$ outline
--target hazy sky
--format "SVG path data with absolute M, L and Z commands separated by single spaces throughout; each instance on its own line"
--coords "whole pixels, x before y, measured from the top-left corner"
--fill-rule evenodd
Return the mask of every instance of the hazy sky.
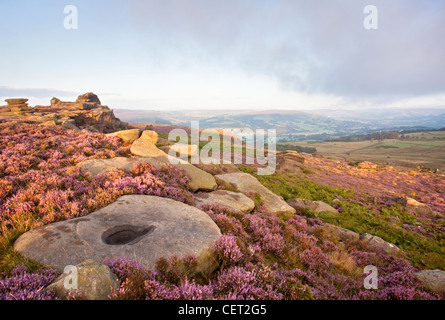
M 87 1 L 39 0 L 1 0 L 0 39 L 0 100 L 15 97 L 29 97 L 31 105 L 46 104 L 54 96 L 71 101 L 80 94 L 90 91 L 97 93 L 103 103 L 113 108 L 146 109 L 290 109 L 411 106 L 445 107 L 445 1 L 441 0 L 209 0 L 91 0 Z M 366 30 L 362 24 L 366 16 L 362 11 L 370 3 L 378 8 L 378 30 Z M 65 5 L 75 5 L 78 10 L 78 30 L 65 30 Z

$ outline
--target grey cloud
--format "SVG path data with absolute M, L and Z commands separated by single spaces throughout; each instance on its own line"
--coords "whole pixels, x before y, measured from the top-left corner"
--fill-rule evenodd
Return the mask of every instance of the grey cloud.
M 165 0 L 159 1 L 131 0 L 130 11 L 139 27 L 146 30 L 144 40 L 154 49 L 148 54 L 157 55 L 157 62 L 182 66 L 206 63 L 240 68 L 249 73 L 265 75 L 276 78 L 284 88 L 301 92 L 330 94 L 358 98 L 373 98 L 386 99 L 440 93 L 445 91 L 445 43 L 442 38 L 445 27 L 445 2 L 436 1 L 398 0 L 389 1 L 381 0 L 371 1 L 379 10 L 379 30 L 368 31 L 363 28 L 363 10 L 369 1 L 345 0 L 323 0 L 313 1 L 291 0 L 272 1 L 260 0 L 231 0 L 219 1 L 197 0 Z

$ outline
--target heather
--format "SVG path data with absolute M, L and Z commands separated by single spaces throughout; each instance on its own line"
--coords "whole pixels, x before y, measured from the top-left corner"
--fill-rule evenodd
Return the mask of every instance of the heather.
M 57 299 L 52 291 L 45 288 L 54 281 L 56 274 L 54 270 L 43 270 L 33 273 L 32 273 L 23 265 L 19 265 L 13 269 L 5 280 L 0 280 L 0 300 L 53 300 Z
M 324 213 L 316 214 L 307 210 L 305 214 L 309 217 L 316 217 L 328 222 L 359 233 L 370 233 L 398 246 L 404 251 L 408 260 L 416 267 L 420 269 L 443 269 L 445 265 L 445 218 L 432 219 L 427 217 L 419 216 L 405 210 L 395 199 L 404 196 L 408 196 L 426 204 L 438 211 L 444 213 L 445 180 L 443 176 L 429 172 L 421 172 L 406 168 L 380 167 L 373 169 L 360 169 L 349 162 L 309 156 L 305 161 L 306 173 L 298 174 L 278 173 L 268 176 L 255 176 L 258 180 L 271 190 L 287 199 L 295 197 L 308 199 L 316 201 L 320 200 L 332 205 L 340 211 L 339 215 Z M 244 171 L 254 174 L 254 168 L 243 166 Z
M 30 125 L 0 125 L 0 185 L 2 185 L 0 196 L 1 251 L 0 256 L 2 270 L 9 270 L 17 263 L 25 262 L 22 258 L 15 255 L 11 248 L 13 241 L 21 234 L 35 227 L 59 221 L 83 216 L 111 204 L 124 194 L 145 194 L 170 198 L 193 205 L 193 197 L 186 187 L 188 179 L 181 171 L 169 165 L 159 170 L 146 163 L 135 165 L 130 172 L 116 170 L 93 177 L 75 165 L 84 160 L 98 158 L 110 158 L 115 156 L 128 154 L 128 147 L 122 145 L 118 138 L 107 138 L 100 134 L 90 133 L 86 131 L 68 131 L 59 127 L 43 128 Z
M 149 269 L 138 261 L 116 258 L 104 261 L 119 278 L 120 284 L 110 295 L 110 299 L 237 299 L 280 299 L 444 299 L 423 289 L 414 274 L 417 269 L 443 268 L 445 264 L 444 235 L 445 225 L 443 219 L 433 220 L 415 216 L 391 200 L 398 189 L 382 178 L 388 186 L 381 189 L 372 173 L 359 174 L 353 169 L 342 174 L 340 169 L 332 170 L 334 161 L 308 158 L 308 170 L 298 175 L 279 173 L 269 176 L 256 176 L 253 167 L 241 166 L 242 170 L 253 174 L 268 188 L 286 199 L 297 197 L 324 201 L 333 205 L 340 211 L 339 215 L 309 212 L 279 216 L 268 213 L 255 193 L 249 195 L 256 203 L 256 209 L 250 213 L 236 212 L 213 205 L 200 206 L 220 228 L 223 236 L 211 246 L 219 267 L 211 274 L 197 272 L 197 259 L 193 256 L 180 258 L 172 257 L 159 259 L 155 268 Z M 21 234 L 33 228 L 55 222 L 87 215 L 112 203 L 122 195 L 131 194 L 155 195 L 194 205 L 193 196 L 187 186 L 188 178 L 179 170 L 169 165 L 159 170 L 146 163 L 137 164 L 128 172 L 116 170 L 93 177 L 75 165 L 87 159 L 130 156 L 128 147 L 118 139 L 91 132 L 66 130 L 60 127 L 40 127 L 29 124 L 0 124 L 0 223 L 1 227 L 0 250 L 0 299 L 53 299 L 53 294 L 44 288 L 55 279 L 55 271 L 47 269 L 14 253 L 11 245 Z M 325 221 L 359 232 L 373 233 L 400 247 L 405 252 L 394 257 L 381 250 L 371 249 L 361 242 L 342 242 L 328 233 L 324 227 Z M 443 207 L 437 197 L 443 194 L 443 181 L 433 180 L 438 187 L 427 193 L 428 186 L 409 183 L 403 178 L 398 179 L 401 189 L 429 199 L 426 203 L 440 211 Z M 363 270 L 366 265 L 375 265 L 379 271 L 379 290 L 366 290 L 363 286 L 364 277 Z M 421 173 L 407 173 L 419 183 L 429 179 Z M 68 298 L 76 298 L 78 293 L 72 293 Z M 394 225 L 392 217 L 399 219 Z
M 233 212 L 210 204 L 202 207 L 220 227 L 224 235 L 213 246 L 220 264 L 218 270 L 210 275 L 194 274 L 194 257 L 161 259 L 154 270 L 149 270 L 136 261 L 121 259 L 108 260 L 104 262 L 119 278 L 122 285 L 111 294 L 111 299 L 208 299 L 240 300 L 249 299 L 258 300 L 289 299 L 293 300 L 308 299 L 437 299 L 442 297 L 423 291 L 414 274 L 414 269 L 404 258 L 391 256 L 380 250 L 370 250 L 359 243 L 340 244 L 324 233 L 321 221 L 317 218 L 306 219 L 296 216 L 287 220 L 267 213 L 261 206 L 252 213 Z M 371 263 L 379 269 L 379 290 L 370 291 L 363 288 L 363 268 Z

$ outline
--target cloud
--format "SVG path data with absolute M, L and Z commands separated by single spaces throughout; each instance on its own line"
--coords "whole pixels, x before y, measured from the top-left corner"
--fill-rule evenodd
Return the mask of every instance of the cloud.
M 0 97 L 9 97 L 11 98 L 15 97 L 26 98 L 46 98 L 55 96 L 59 97 L 63 97 L 77 95 L 79 94 L 75 92 L 46 88 L 15 88 L 4 86 L 0 86 Z
M 443 93 L 445 80 L 445 43 L 442 38 L 445 27 L 445 2 L 408 0 L 374 0 L 373 4 L 379 9 L 379 30 L 365 30 L 363 26 L 365 1 L 333 0 L 304 1 L 300 0 L 233 0 L 217 1 L 195 0 L 131 0 L 130 11 L 136 24 L 144 33 L 142 40 L 154 49 L 149 53 L 157 63 L 182 67 L 207 64 L 240 69 L 249 74 L 264 75 L 276 79 L 284 89 L 313 94 L 324 94 L 342 96 L 352 99 L 399 99 L 408 97 Z

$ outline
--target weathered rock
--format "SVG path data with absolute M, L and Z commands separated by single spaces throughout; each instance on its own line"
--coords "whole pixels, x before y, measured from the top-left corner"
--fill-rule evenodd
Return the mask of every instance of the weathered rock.
M 126 144 L 131 144 L 139 138 L 140 133 L 139 129 L 128 129 L 130 130 L 125 130 L 112 133 L 105 135 L 108 136 L 115 136 L 121 138 L 125 145 Z
M 176 144 L 168 146 L 161 147 L 160 149 L 169 154 L 176 157 L 181 158 L 188 158 L 197 154 L 198 153 L 198 149 L 197 145 L 192 145 L 180 144 L 176 143 Z
M 111 272 L 108 266 L 98 264 L 92 260 L 87 260 L 77 265 L 67 268 L 66 272 L 61 275 L 50 285 L 46 288 L 54 291 L 57 297 L 64 299 L 71 290 L 76 290 L 82 294 L 82 298 L 86 300 L 107 300 L 109 296 L 112 292 L 111 288 L 117 288 L 119 284 L 117 276 Z
M 152 130 L 144 130 L 141 135 L 140 138 L 140 139 L 144 139 L 149 141 L 155 144 L 158 142 L 159 138 L 158 133 Z
M 199 205 L 212 204 L 216 205 L 230 209 L 234 211 L 240 211 L 246 213 L 250 212 L 254 209 L 255 205 L 254 201 L 248 197 L 241 193 L 238 193 L 225 190 L 219 190 L 208 193 L 202 193 L 194 195 L 195 202 L 197 206 Z
M 101 103 L 98 97 L 98 96 L 91 92 L 78 96 L 76 102 L 81 103 L 86 103 L 84 102 L 91 103 L 95 103 L 99 105 L 101 105 Z
M 229 174 L 216 175 L 215 178 L 218 184 L 223 186 L 231 190 L 238 191 L 244 193 L 256 193 L 260 196 L 262 201 L 269 212 L 277 214 L 292 214 L 296 212 L 295 209 L 288 205 L 283 199 L 283 198 L 275 194 L 271 191 L 265 187 L 255 178 L 251 175 L 246 173 L 231 173 Z
M 233 164 L 229 162 L 227 163 L 223 161 L 218 160 L 214 162 L 218 162 L 220 163 L 215 163 L 205 164 L 200 161 L 200 163 L 199 164 L 195 164 L 196 167 L 204 171 L 213 175 L 218 175 L 228 173 L 239 173 L 241 172 L 236 165 Z
M 414 199 L 407 197 L 403 198 L 396 199 L 398 203 L 404 206 L 406 210 L 418 216 L 425 216 L 431 218 L 432 218 L 436 217 L 437 213 L 435 212 L 427 205 L 417 201 Z
M 75 124 L 75 120 L 71 119 L 66 119 L 68 120 L 65 120 L 60 124 L 64 127 L 68 129 L 75 130 L 79 130 L 79 129 Z
M 94 159 L 83 161 L 77 165 L 86 171 L 90 172 L 93 176 L 110 171 L 114 169 L 121 169 L 129 173 L 135 163 L 149 163 L 157 169 L 161 169 L 164 164 L 171 164 L 184 171 L 184 172 L 190 179 L 188 186 L 194 192 L 198 190 L 213 191 L 217 186 L 215 179 L 213 176 L 197 168 L 185 161 L 179 159 L 175 159 L 178 163 L 174 164 L 168 160 L 172 158 L 164 156 L 160 156 L 156 157 L 141 157 L 133 158 L 119 157 L 108 159 Z
M 19 99 L 8 99 L 4 100 L 6 101 L 8 105 L 17 105 L 28 104 L 26 103 L 30 100 L 22 98 L 17 98 Z
M 137 156 L 144 157 L 167 157 L 167 154 L 163 151 L 156 147 L 156 145 L 149 141 L 144 139 L 140 138 L 133 142 L 133 143 L 130 150 L 132 154 Z
M 30 120 L 38 122 L 46 122 L 50 120 L 55 120 L 57 125 L 69 120 L 64 126 L 70 129 L 87 129 L 96 132 L 106 133 L 129 129 L 129 125 L 121 121 L 115 117 L 113 111 L 106 106 L 101 105 L 97 96 L 92 93 L 88 93 L 79 97 L 76 102 L 64 102 L 57 98 L 51 98 L 51 106 L 35 106 L 33 109 L 26 104 L 27 99 L 8 99 L 10 115 L 19 120 Z
M 20 254 L 61 271 L 68 265 L 75 265 L 89 259 L 99 263 L 108 258 L 120 257 L 130 259 L 135 259 L 150 267 L 154 267 L 157 260 L 162 257 L 196 255 L 198 262 L 197 272 L 212 272 L 216 267 L 213 253 L 210 249 L 214 241 L 218 239 L 221 234 L 219 229 L 206 213 L 196 208 L 174 200 L 154 196 L 138 195 L 122 196 L 114 203 L 85 217 L 55 223 L 34 229 L 20 236 L 14 245 L 14 249 Z
M 384 249 L 389 253 L 396 253 L 400 251 L 400 249 L 395 245 L 386 241 L 381 238 L 377 236 L 366 233 L 360 235 L 360 240 L 367 242 L 370 247 L 375 248 L 380 248 Z
M 107 159 L 92 159 L 81 162 L 76 165 L 81 168 L 85 171 L 90 172 L 93 177 L 99 174 L 105 173 L 111 171 L 115 169 L 120 169 L 126 172 L 130 172 L 130 171 L 134 164 L 148 162 L 147 158 L 134 158 L 118 157 Z
M 360 240 L 360 234 L 350 230 L 331 224 L 327 223 L 325 223 L 326 228 L 328 232 L 329 232 L 333 235 L 338 238 L 342 241 L 356 241 Z
M 176 160 L 176 159 L 172 160 L 172 157 L 168 156 L 168 162 L 171 163 L 174 161 L 173 165 L 180 169 L 184 171 L 187 176 L 191 179 L 188 185 L 191 190 L 194 191 L 200 190 L 207 191 L 211 191 L 217 189 L 217 183 L 214 177 L 210 174 L 206 172 L 199 169 L 186 161 L 180 159 Z M 159 158 L 155 158 L 154 160 L 159 162 Z
M 277 152 L 276 157 L 276 167 L 277 171 L 287 172 L 292 173 L 299 173 L 303 167 L 305 161 L 305 157 L 299 154 L 298 152 L 294 151 L 287 151 L 283 152 Z
M 422 270 L 424 271 L 417 272 L 415 275 L 418 280 L 422 283 L 424 287 L 434 292 L 439 293 L 445 292 L 445 271 L 439 270 Z
M 313 201 L 305 199 L 294 198 L 288 200 L 287 203 L 295 209 L 298 213 L 302 213 L 303 212 L 307 209 L 309 209 L 318 213 L 323 212 L 330 212 L 335 214 L 339 214 L 338 210 L 327 204 L 321 201 Z

